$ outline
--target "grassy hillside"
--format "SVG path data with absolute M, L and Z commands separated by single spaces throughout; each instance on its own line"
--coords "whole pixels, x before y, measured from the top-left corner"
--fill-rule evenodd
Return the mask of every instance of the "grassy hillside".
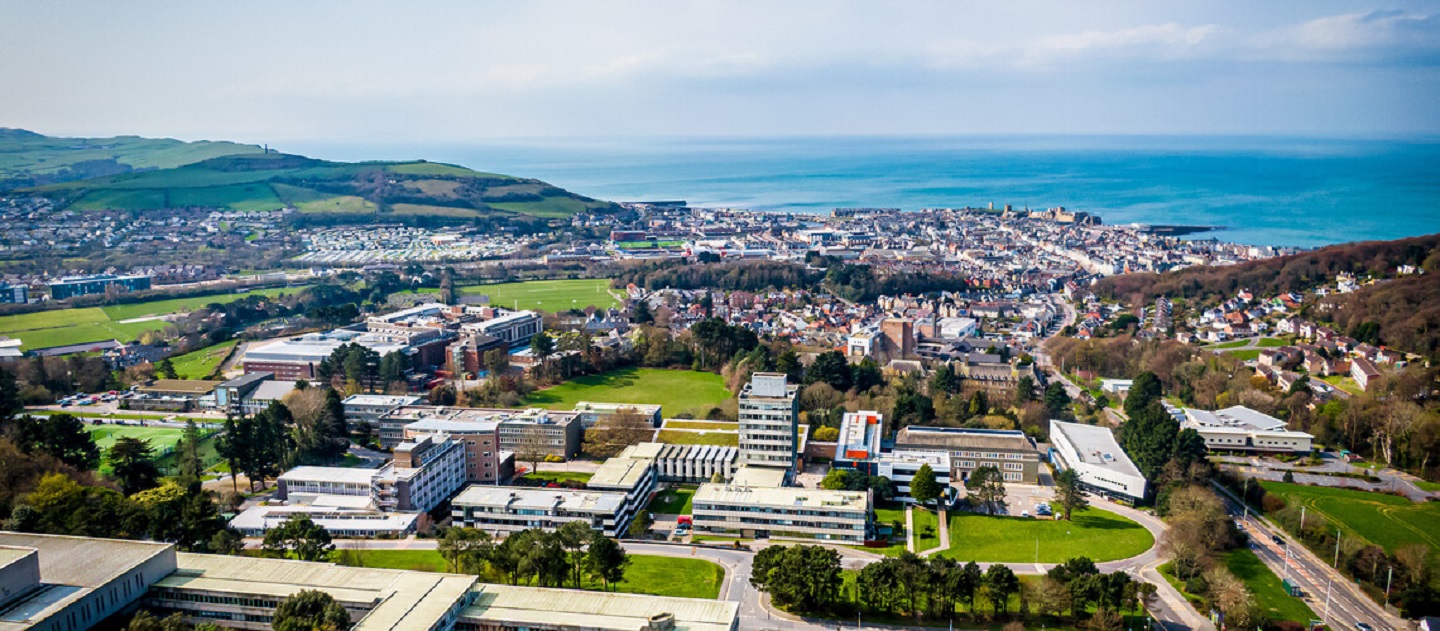
M 610 207 L 608 203 L 582 197 L 540 181 L 473 171 L 462 167 L 421 161 L 339 163 L 286 154 L 271 153 L 222 156 L 168 169 L 119 173 L 87 179 L 26 188 L 20 192 L 48 196 L 71 210 L 146 210 L 168 208 L 201 207 L 248 211 L 294 207 L 304 214 L 373 217 L 375 221 L 421 216 L 462 219 L 524 215 L 539 218 L 566 217 L 587 209 Z
M 199 141 L 187 142 L 171 139 L 155 139 L 130 136 L 110 138 L 66 138 L 46 136 L 23 130 L 0 128 L 0 190 L 62 182 L 142 170 L 168 169 L 227 155 L 261 153 L 261 147 L 228 142 Z

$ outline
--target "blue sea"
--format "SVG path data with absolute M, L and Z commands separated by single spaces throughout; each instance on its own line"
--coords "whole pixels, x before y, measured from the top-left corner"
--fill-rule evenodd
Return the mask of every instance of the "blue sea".
M 892 138 L 880 137 L 725 139 L 543 140 L 486 144 L 427 144 L 403 145 L 290 143 L 281 150 L 340 160 L 423 158 L 487 171 L 537 178 L 588 196 L 615 201 L 685 200 L 693 204 L 824 214 L 837 207 L 895 207 L 910 210 L 931 207 L 1061 207 L 1100 214 L 1109 224 L 1144 223 L 1224 226 L 1223 230 L 1194 235 L 1251 244 L 1311 247 L 1351 241 L 1398 238 L 1440 232 L 1440 139 L 1419 141 L 1280 138 L 1000 136 L 992 137 Z

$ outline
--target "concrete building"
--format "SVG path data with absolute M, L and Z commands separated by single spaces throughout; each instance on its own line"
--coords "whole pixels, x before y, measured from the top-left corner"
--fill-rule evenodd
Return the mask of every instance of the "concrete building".
M 491 421 L 470 422 L 447 420 L 440 418 L 427 418 L 403 426 L 404 439 L 409 440 L 428 434 L 445 433 L 464 444 L 466 479 L 469 483 L 499 484 L 509 480 L 514 476 L 514 453 L 500 449 L 499 423 Z
M 382 511 L 428 511 L 451 496 L 465 483 L 465 453 L 461 441 L 452 439 L 447 433 L 422 436 L 395 446 L 395 459 L 378 469 L 304 466 L 291 469 L 279 476 L 276 498 L 283 501 L 297 494 L 354 496 L 367 497 Z
M 122 276 L 107 274 L 66 277 L 49 284 L 52 300 L 62 300 L 85 295 L 104 294 L 109 286 L 114 285 L 127 292 L 149 290 L 153 284 L 150 276 L 142 275 L 128 275 Z
M 593 427 L 596 423 L 613 417 L 619 414 L 637 415 L 643 417 L 655 427 L 659 427 L 662 421 L 662 406 L 649 404 L 610 403 L 582 401 L 577 403 L 573 411 L 579 414 L 583 427 L 587 429 Z
M 622 508 L 627 524 L 648 502 L 656 487 L 657 478 L 654 460 L 645 456 L 649 451 L 632 446 L 627 448 L 618 455 L 606 460 L 592 475 L 586 483 L 586 487 L 591 490 L 620 492 L 626 494 L 626 505 Z
M 913 320 L 904 318 L 887 318 L 881 322 L 879 331 L 884 341 L 885 360 L 907 360 L 915 358 L 916 340 Z
M 316 370 L 322 361 L 327 360 L 337 348 L 347 343 L 357 343 L 383 356 L 392 352 L 405 352 L 413 350 L 408 342 L 363 333 L 347 329 L 339 329 L 326 333 L 311 333 L 248 348 L 245 353 L 243 363 L 245 372 L 272 372 L 275 379 L 289 381 L 303 379 L 312 380 L 316 378 Z
M 243 401 L 262 384 L 273 379 L 274 373 L 258 371 L 248 373 L 236 378 L 221 382 L 214 390 L 215 404 L 216 408 L 233 414 L 243 413 Z
M 911 452 L 946 452 L 950 459 L 950 477 L 958 482 L 965 482 L 974 470 L 982 466 L 993 466 L 1001 471 L 1007 483 L 1039 484 L 1040 455 L 1034 442 L 1020 430 L 1007 430 L 908 426 L 899 431 L 895 439 L 895 450 Z
M 861 411 L 845 414 L 842 420 L 835 456 L 832 462 L 832 467 L 853 469 L 870 476 L 882 476 L 890 479 L 896 488 L 896 500 L 911 503 L 909 483 L 922 466 L 928 464 L 936 476 L 937 482 L 944 487 L 950 486 L 952 471 L 950 452 L 943 450 L 920 450 L 914 449 L 884 450 L 881 438 L 884 423 L 882 415 L 874 411 Z
M 470 408 L 417 405 L 407 405 L 395 409 L 381 416 L 378 422 L 381 442 L 387 446 L 405 437 L 405 427 L 418 421 L 451 421 L 457 423 L 494 423 L 500 450 L 516 453 L 521 459 L 527 450 L 537 449 L 546 454 L 569 458 L 574 457 L 580 451 L 582 431 L 579 413 L 564 411 L 552 411 L 539 408 L 516 409 L 500 408 Z M 458 426 L 447 426 L 446 430 L 464 434 L 469 433 Z
M 1058 471 L 1073 469 L 1085 489 L 1103 496 L 1131 503 L 1142 501 L 1146 493 L 1146 480 L 1137 468 L 1116 442 L 1112 430 L 1103 427 L 1052 420 L 1050 428 L 1051 450 L 1050 459 Z
M 29 299 L 29 287 L 23 284 L 6 284 L 0 283 L 0 303 L 21 304 L 27 303 Z
M 628 499 L 624 492 L 523 487 L 471 485 L 451 500 L 453 523 L 494 533 L 511 533 L 533 528 L 553 530 L 568 522 L 581 521 L 610 537 L 622 536 L 634 515 L 626 510 Z
M 740 462 L 747 465 L 777 467 L 793 471 L 797 464 L 799 454 L 798 417 L 798 386 L 788 384 L 783 373 L 755 373 L 739 394 L 738 401 Z
M 710 482 L 717 472 L 725 480 L 731 480 L 736 470 L 740 452 L 736 447 L 707 445 L 675 445 L 659 443 L 641 443 L 634 446 L 634 457 L 651 457 L 655 462 L 658 480 L 665 482 L 692 483 Z
M 1312 449 L 1312 435 L 1304 432 L 1288 430 L 1286 422 L 1243 406 L 1234 406 L 1211 412 L 1192 408 L 1184 408 L 1179 418 L 1184 428 L 1195 429 L 1204 440 L 1207 447 L 1213 451 L 1237 451 L 1279 453 L 1309 453 Z
M 176 550 L 170 544 L 0 532 L 0 630 L 77 631 L 91 628 L 108 617 L 126 610 L 155 584 L 176 570 Z
M 345 398 L 342 403 L 347 424 L 352 427 L 361 422 L 367 423 L 378 432 L 381 417 L 403 406 L 418 405 L 424 399 L 414 395 L 392 395 L 354 394 Z M 404 438 L 398 431 L 390 436 L 392 447 Z M 381 432 L 382 444 L 387 437 Z
M 852 491 L 833 491 L 803 488 L 741 487 L 729 484 L 708 484 L 701 484 L 692 499 L 694 528 L 697 533 L 734 535 L 748 538 L 765 536 L 783 538 L 812 539 L 858 544 L 865 540 L 867 518 L 869 511 L 868 493 Z
M 459 329 L 465 334 L 490 336 L 500 340 L 512 348 L 528 345 L 531 339 L 542 330 L 543 326 L 540 315 L 532 311 L 522 311 L 504 312 L 496 310 L 494 316 L 481 321 L 462 324 Z
M 359 538 L 382 537 L 403 537 L 415 533 L 422 513 L 386 511 L 380 509 L 366 496 L 334 495 L 311 495 L 292 493 L 286 503 L 276 505 L 258 504 L 243 511 L 230 520 L 229 525 L 247 537 L 263 537 L 266 531 L 281 525 L 293 516 L 304 515 L 335 537 Z
M 328 593 L 347 610 L 356 631 L 737 631 L 738 607 L 736 602 L 483 584 L 468 575 L 352 567 L 278 559 L 179 553 L 169 544 L 0 532 L 0 630 L 85 631 L 109 616 L 143 607 L 161 617 L 178 612 L 191 624 L 208 622 L 243 631 L 268 631 L 279 603 L 304 589 Z

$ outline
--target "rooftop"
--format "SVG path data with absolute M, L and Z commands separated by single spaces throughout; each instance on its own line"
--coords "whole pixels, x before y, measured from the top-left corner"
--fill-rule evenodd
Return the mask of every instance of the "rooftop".
M 653 465 L 653 459 L 641 457 L 631 457 L 627 454 L 635 453 L 628 447 L 627 450 L 618 456 L 607 459 L 592 475 L 586 485 L 592 488 L 598 488 L 620 490 L 629 490 L 635 488 L 642 480 Z
M 1052 434 L 1059 433 L 1075 448 L 1077 457 L 1086 464 L 1105 468 L 1120 473 L 1140 478 L 1144 477 L 1118 444 L 1112 431 L 1108 428 L 1077 423 L 1066 422 L 1051 420 Z
M 707 484 L 700 485 L 693 497 L 694 503 L 710 502 L 780 507 L 840 509 L 863 512 L 867 510 L 867 493 L 851 491 L 837 491 L 803 488 L 743 487 L 732 484 Z
M 158 556 L 175 554 L 172 544 L 63 536 L 0 532 L 0 545 L 5 552 L 0 553 L 0 567 L 15 565 L 32 551 L 38 552 L 40 587 L 14 602 L 8 603 L 0 614 L 0 631 L 14 631 L 29 629 L 100 587 Z
M 907 426 L 898 432 L 895 441 L 896 447 L 931 447 L 950 448 L 995 449 L 1015 451 L 1034 451 L 1035 447 L 1031 440 L 1020 430 L 1006 430 Z
M 480 506 L 543 510 L 560 509 L 567 511 L 598 512 L 612 513 L 618 510 L 626 504 L 626 493 L 614 491 L 557 489 L 526 487 L 495 486 L 472 484 L 450 501 L 453 506 Z
M 202 395 L 210 392 L 223 383 L 219 381 L 200 380 L 164 379 L 157 379 L 146 385 L 139 386 L 137 390 L 141 392 L 179 392 L 197 395 Z
M 676 631 L 730 631 L 738 614 L 738 603 L 711 600 L 648 596 L 631 594 L 520 587 L 487 584 L 480 587 L 475 603 L 463 611 L 462 619 L 497 622 L 502 626 L 531 626 L 537 628 L 551 628 L 555 626 L 579 627 L 607 631 L 633 631 L 646 628 L 653 617 L 663 614 L 673 615 Z
M 1186 407 L 1184 413 L 1189 426 L 1206 429 L 1221 428 L 1268 431 L 1286 431 L 1287 424 L 1281 420 L 1243 406 L 1232 406 L 1214 412 Z
M 730 483 L 734 486 L 745 487 L 765 487 L 776 488 L 784 486 L 787 471 L 783 468 L 748 465 L 741 465 L 735 472 Z
M 345 398 L 342 403 L 347 405 L 368 406 L 399 406 L 417 403 L 421 401 L 421 397 L 412 395 L 389 395 L 367 394 L 354 394 Z
M 278 479 L 283 480 L 326 481 L 331 482 L 357 484 L 369 484 L 380 469 L 371 469 L 340 467 L 300 466 L 291 469 L 280 475 Z

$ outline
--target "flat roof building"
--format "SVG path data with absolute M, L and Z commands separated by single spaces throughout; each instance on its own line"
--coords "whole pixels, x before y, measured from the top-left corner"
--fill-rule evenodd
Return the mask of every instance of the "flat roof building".
M 149 290 L 152 286 L 152 278 L 147 275 L 125 275 L 99 274 L 97 275 L 64 277 L 49 284 L 52 300 L 61 300 L 81 296 L 105 293 L 109 286 L 114 285 L 127 292 Z
M 1051 460 L 1058 470 L 1073 469 L 1077 474 L 1082 487 L 1103 496 L 1132 503 L 1144 500 L 1147 480 L 1120 447 L 1109 428 L 1052 420 L 1050 428 Z
M 357 631 L 737 631 L 738 603 L 710 600 L 482 584 L 475 576 L 359 567 L 267 558 L 178 553 L 173 544 L 0 532 L 0 631 L 83 631 L 114 615 L 140 607 L 163 617 L 176 612 L 192 624 L 206 622 L 246 631 L 268 631 L 279 603 L 304 590 L 320 590 L 330 595 L 344 607 Z
M 897 433 L 894 449 L 898 451 L 946 451 L 950 457 L 951 479 L 965 482 L 973 471 L 982 466 L 992 466 L 1000 470 L 1006 483 L 1038 484 L 1040 455 L 1034 442 L 1023 431 L 986 429 L 907 426 Z
M 748 538 L 760 536 L 801 539 L 816 539 L 858 544 L 865 540 L 867 518 L 869 513 L 868 493 L 855 491 L 836 491 L 802 488 L 743 487 L 730 484 L 707 484 L 699 486 L 692 499 L 694 528 L 701 533 L 735 535 Z
M 1183 427 L 1193 429 L 1203 438 L 1207 447 L 1213 451 L 1231 451 L 1309 453 L 1312 448 L 1312 435 L 1304 432 L 1288 430 L 1286 422 L 1244 406 L 1234 406 L 1211 412 L 1192 408 L 1183 408 L 1182 414 L 1178 415 Z
M 546 410 L 542 408 L 512 409 L 504 408 L 473 408 L 415 405 L 403 406 L 381 416 L 379 422 L 382 443 L 404 437 L 406 426 L 419 421 L 449 421 L 459 423 L 495 423 L 500 450 L 521 454 L 525 448 L 536 448 L 549 455 L 554 455 L 569 459 L 580 451 L 582 429 L 578 414 L 574 412 Z
M 709 445 L 682 445 L 658 443 L 641 443 L 634 446 L 636 456 L 652 457 L 656 464 L 659 481 L 689 483 L 710 482 L 717 472 L 723 480 L 730 480 L 737 469 L 739 451 L 736 447 Z
M 576 404 L 573 411 L 579 414 L 583 427 L 587 429 L 594 426 L 599 421 L 606 420 L 619 414 L 633 414 L 644 418 L 655 427 L 659 427 L 662 419 L 662 405 L 599 402 L 581 401 Z
M 451 500 L 453 522 L 493 533 L 511 533 L 533 528 L 552 530 L 572 521 L 580 521 L 609 537 L 623 536 L 634 514 L 626 510 L 630 500 L 625 492 L 549 488 L 471 485 Z
M 798 386 L 788 384 L 785 373 L 755 373 L 738 396 L 738 421 L 740 460 L 742 464 L 783 468 L 793 472 L 798 463 L 800 439 L 798 432 Z

